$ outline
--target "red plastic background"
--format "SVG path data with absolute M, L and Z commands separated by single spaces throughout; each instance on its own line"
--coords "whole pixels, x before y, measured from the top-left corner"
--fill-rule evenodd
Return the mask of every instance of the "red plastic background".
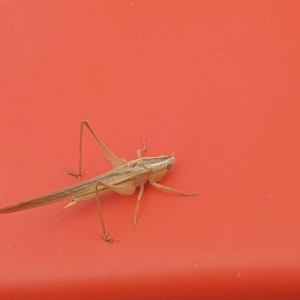
M 0 56 L 0 208 L 77 183 L 78 179 L 67 176 L 63 166 L 76 169 L 77 165 L 80 120 L 87 118 L 103 141 L 118 155 L 129 160 L 134 159 L 143 139 L 147 140 L 149 157 L 172 153 L 176 146 L 191 103 L 194 98 L 185 130 L 176 153 L 178 161 L 161 183 L 188 191 L 199 191 L 199 196 L 190 198 L 169 194 L 147 186 L 143 197 L 137 231 L 131 230 L 137 194 L 127 197 L 112 193 L 102 197 L 103 212 L 109 235 L 122 239 L 120 243 L 109 244 L 102 241 L 95 199 L 63 211 L 66 202 L 8 215 L 0 215 L 0 285 L 1 299 L 85 299 L 89 296 L 100 296 L 104 299 L 138 299 L 142 298 L 177 299 L 263 299 L 300 299 L 300 248 L 299 151 L 300 3 L 295 1 L 0 1 L 0 29 L 1 33 Z M 83 179 L 89 179 L 111 168 L 89 133 L 84 136 Z

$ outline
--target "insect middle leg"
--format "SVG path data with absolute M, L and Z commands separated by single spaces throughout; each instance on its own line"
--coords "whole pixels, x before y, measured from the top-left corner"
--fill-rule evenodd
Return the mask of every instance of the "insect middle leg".
M 140 184 L 142 185 L 139 185 L 140 191 L 139 191 L 137 203 L 135 213 L 133 224 L 133 229 L 136 229 L 137 225 L 137 220 L 139 211 L 139 207 L 140 201 L 144 191 L 144 184 Z
M 136 229 L 137 225 L 137 220 L 139 211 L 140 201 L 144 191 L 144 184 L 140 184 L 139 187 L 140 189 L 137 202 L 134 219 L 133 225 L 133 229 Z M 141 152 L 143 152 L 147 150 L 147 144 L 145 140 L 143 140 L 143 147 L 142 149 L 138 149 L 137 152 L 138 158 L 142 158 Z M 143 165 L 145 169 L 147 169 L 150 174 L 152 170 L 153 169 L 146 166 L 145 165 L 141 159 L 141 164 Z

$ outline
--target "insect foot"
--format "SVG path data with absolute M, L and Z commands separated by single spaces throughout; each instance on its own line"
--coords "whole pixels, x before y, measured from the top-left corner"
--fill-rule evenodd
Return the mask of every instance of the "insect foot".
M 108 238 L 107 235 L 108 234 L 104 234 L 102 235 L 104 240 L 105 241 L 110 243 L 117 242 L 121 242 L 121 240 L 112 238 Z
M 68 175 L 74 176 L 80 179 L 81 177 L 81 175 L 75 173 L 70 169 L 65 166 L 64 165 L 64 169 L 66 169 Z

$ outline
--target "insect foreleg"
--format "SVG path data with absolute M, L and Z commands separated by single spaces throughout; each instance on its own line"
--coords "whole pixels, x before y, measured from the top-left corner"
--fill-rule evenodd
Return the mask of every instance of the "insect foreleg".
M 137 150 L 137 154 L 138 158 L 139 158 L 143 157 L 141 156 L 141 152 L 143 152 L 147 150 L 147 144 L 145 140 L 143 140 L 143 147 L 144 148 L 140 149 Z
M 155 181 L 149 181 L 150 184 L 155 187 L 162 190 L 174 192 L 187 196 L 194 196 L 198 195 L 197 191 L 196 193 L 189 193 L 173 188 L 165 186 L 160 184 Z

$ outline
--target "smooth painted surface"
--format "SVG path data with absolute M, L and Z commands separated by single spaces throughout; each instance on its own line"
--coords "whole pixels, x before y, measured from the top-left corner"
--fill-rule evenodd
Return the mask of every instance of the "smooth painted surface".
M 190 198 L 169 194 L 147 186 L 142 201 L 138 228 L 133 232 L 132 226 L 137 194 L 128 197 L 112 194 L 102 197 L 103 212 L 109 234 L 123 241 L 111 245 L 102 241 L 95 199 L 63 211 L 66 202 L 9 215 L 0 215 L 0 290 L 2 299 L 82 299 L 88 296 L 124 299 L 158 298 L 163 299 L 194 299 L 198 297 L 213 299 L 297 299 L 300 295 L 300 285 L 299 116 L 299 27 L 299 5 L 296 1 L 107 1 L 1 1 L 0 18 L 1 37 L 0 54 L 0 208 L 77 183 L 78 179 L 67 176 L 63 167 L 77 168 L 80 120 L 87 118 L 100 137 L 116 154 L 129 160 L 134 159 L 144 137 L 148 143 L 148 156 L 171 154 L 176 146 L 192 100 L 192 108 L 176 154 L 178 161 L 161 183 L 189 191 L 199 191 L 199 196 Z M 84 133 L 83 181 L 109 169 L 109 165 L 89 134 Z

